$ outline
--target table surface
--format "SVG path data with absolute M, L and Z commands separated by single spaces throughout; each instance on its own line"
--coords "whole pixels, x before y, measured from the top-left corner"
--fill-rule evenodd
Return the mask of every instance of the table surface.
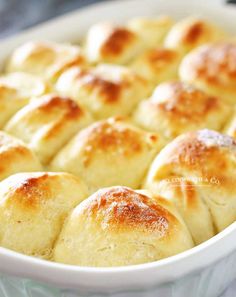
M 96 2 L 107 1 L 105 0 L 46 0 L 42 1 L 36 0 L 0 0 L 0 39 L 5 37 L 16 33 L 22 30 L 30 27 L 57 16 L 61 15 L 67 12 L 72 11 L 86 5 L 88 5 Z M 235 281 L 221 297 L 236 297 L 236 281 Z M 232 3 L 236 1 L 236 0 L 227 0 Z M 201 297 L 207 297 L 206 295 Z

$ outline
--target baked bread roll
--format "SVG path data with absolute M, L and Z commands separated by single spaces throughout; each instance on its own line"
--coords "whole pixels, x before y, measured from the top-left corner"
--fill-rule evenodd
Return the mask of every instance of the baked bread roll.
M 152 132 L 156 132 L 163 137 L 166 143 L 183 133 L 188 131 L 192 131 L 203 128 L 207 128 L 217 130 L 221 130 L 231 112 L 230 106 L 221 101 L 219 98 L 208 95 L 202 91 L 182 82 L 174 81 L 163 83 L 156 88 L 152 96 L 147 100 L 142 101 L 137 108 L 133 115 L 134 122 L 143 128 Z
M 156 87 L 160 83 L 167 80 L 176 79 L 178 76 L 178 70 L 180 62 L 181 57 L 177 51 L 166 49 L 162 47 L 157 48 L 149 49 L 145 51 L 140 55 L 139 54 L 135 60 L 131 63 L 130 67 L 137 73 L 145 78 L 151 83 L 152 87 Z
M 192 16 L 181 20 L 174 25 L 169 32 L 166 37 L 164 43 L 166 47 L 172 49 L 177 50 L 183 54 L 185 54 L 195 48 L 205 43 L 218 41 L 226 38 L 226 33 L 215 25 L 208 21 L 200 18 Z
M 103 64 L 92 69 L 86 70 L 76 67 L 70 69 L 61 75 L 56 85 L 56 88 L 59 93 L 70 96 L 76 100 L 80 104 L 89 110 L 93 114 L 95 118 L 100 119 L 116 115 L 128 115 L 141 100 L 150 93 L 150 86 L 148 82 L 131 70 L 125 67 L 114 65 Z
M 121 64 L 125 64 L 129 62 L 133 57 L 141 51 L 143 45 L 138 35 L 134 32 L 129 29 L 129 28 L 117 25 L 108 22 L 104 22 L 93 25 L 89 30 L 86 37 L 85 46 L 86 55 L 88 60 L 92 63 L 97 63 L 101 62 Z
M 48 80 L 53 81 L 58 77 L 61 72 L 70 67 L 76 65 L 85 65 L 86 61 L 79 46 L 72 45 L 45 41 L 32 41 L 24 44 L 15 49 L 10 58 L 6 66 L 7 72 L 11 72 L 22 71 L 34 74 Z
M 214 96 L 219 96 L 226 102 L 232 104 L 236 104 L 236 74 L 235 76 L 236 68 L 236 44 L 228 42 L 229 43 L 218 43 L 205 45 L 198 48 L 187 55 L 183 60 L 180 66 L 180 70 L 179 71 L 181 79 L 185 82 L 192 84 L 210 94 Z
M 47 164 L 50 160 L 70 139 L 73 136 L 82 128 L 90 124 L 93 121 L 89 113 L 80 108 L 78 104 L 70 98 L 64 97 L 54 94 L 49 94 L 31 101 L 32 102 L 16 113 L 7 124 L 5 128 L 5 131 L 23 140 L 36 154 L 43 164 Z
M 0 181 L 11 175 L 15 173 L 22 172 L 26 172 L 39 171 L 43 169 L 39 161 L 36 157 L 25 144 L 21 141 L 11 136 L 4 132 L 0 131 Z
M 193 246 L 192 240 L 185 225 L 173 214 L 156 201 L 147 196 L 125 187 L 118 186 L 109 188 L 102 189 L 95 193 L 75 208 L 65 224 L 54 249 L 54 259 L 55 261 L 73 265 L 107 267 L 108 266 L 118 266 L 131 265 L 154 261 L 173 255 L 186 250 Z
M 60 232 L 65 219 L 71 210 L 86 197 L 87 193 L 86 187 L 80 179 L 72 175 L 65 173 L 56 173 L 39 172 L 35 173 L 19 173 L 11 176 L 0 183 L 0 246 L 28 255 L 35 256 L 46 259 L 50 259 L 52 255 L 52 250 L 55 242 Z
M 37 78 L 28 74 L 22 73 L 12 73 L 4 76 L 0 76 L 0 108 L 1 112 L 0 121 L 0 128 L 2 128 L 12 115 L 29 102 L 29 98 L 32 96 L 36 96 L 41 95 L 46 91 L 46 87 L 44 83 Z
M 173 201 L 176 205 L 183 217 L 196 243 L 199 243 L 214 235 L 214 227 L 217 232 L 221 231 L 236 220 L 236 190 L 235 186 L 236 180 L 236 141 L 232 138 L 214 131 L 205 129 L 198 131 L 186 133 L 178 137 L 164 148 L 151 165 L 144 187 Z
M 119 118 L 110 118 L 106 120 L 96 122 L 78 133 L 58 154 L 52 161 L 50 168 L 53 171 L 66 171 L 81 176 L 90 187 L 90 192 L 93 192 L 102 187 L 117 185 L 125 185 L 135 188 L 139 187 L 148 167 L 158 150 L 160 150 L 161 144 L 157 135 L 141 130 Z
M 139 35 L 142 40 L 143 40 L 144 46 L 148 48 L 157 47 L 157 46 L 162 44 L 165 36 L 172 26 L 173 24 L 173 20 L 168 16 L 158 16 L 160 17 L 151 18 L 143 17 L 139 17 L 132 19 L 128 22 L 128 28 L 129 28 L 134 32 Z

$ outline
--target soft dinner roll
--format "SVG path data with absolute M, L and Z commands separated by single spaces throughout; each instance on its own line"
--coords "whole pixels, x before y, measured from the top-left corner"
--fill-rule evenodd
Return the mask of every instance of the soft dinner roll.
M 180 134 L 188 131 L 192 131 L 203 128 L 208 128 L 216 130 L 220 130 L 226 122 L 228 117 L 231 112 L 230 107 L 220 100 L 219 98 L 211 96 L 199 90 L 184 83 L 176 81 L 169 82 L 163 83 L 156 88 L 150 99 L 142 101 L 134 113 L 133 117 L 136 124 L 147 130 L 158 133 L 168 142 Z
M 196 86 L 214 96 L 220 96 L 223 100 L 232 104 L 236 104 L 236 44 L 230 43 L 218 43 L 214 44 L 210 44 L 202 46 L 193 51 L 186 56 L 183 60 L 180 66 L 180 76 L 183 81 L 187 82 Z
M 0 108 L 1 112 L 0 119 L 0 127 L 1 129 L 8 120 L 9 120 L 12 115 L 29 102 L 29 97 L 36 95 L 36 96 L 41 95 L 46 91 L 46 87 L 44 83 L 37 78 L 29 74 L 21 73 L 12 73 L 4 76 L 0 76 Z
M 7 177 L 15 173 L 22 172 L 27 172 L 38 171 L 42 170 L 41 164 L 35 156 L 25 144 L 21 141 L 11 136 L 4 132 L 0 131 L 0 181 Z
M 47 164 L 50 160 L 70 139 L 73 136 L 82 128 L 93 122 L 91 116 L 84 110 L 79 107 L 77 103 L 69 98 L 53 94 L 49 94 L 31 101 L 32 102 L 23 108 L 14 115 L 5 127 L 5 131 L 23 140 L 37 155 L 43 164 Z
M 178 137 L 166 146 L 156 158 L 152 164 L 146 179 L 145 187 L 156 193 L 158 193 L 174 202 L 182 215 L 196 243 L 199 243 L 207 239 L 214 234 L 214 228 L 219 232 L 236 220 L 236 141 L 232 138 L 214 131 L 205 129 L 199 131 L 186 133 Z
M 56 88 L 58 92 L 72 97 L 80 104 L 91 111 L 96 118 L 99 119 L 116 115 L 129 115 L 137 104 L 150 93 L 150 86 L 147 81 L 128 68 L 121 66 L 104 64 L 96 67 L 96 68 L 84 70 L 78 67 L 74 67 L 63 73 L 60 77 L 56 85 Z
M 68 44 L 62 44 L 46 41 L 31 41 L 26 43 L 15 49 L 10 58 L 6 66 L 6 69 L 8 72 L 23 71 L 38 75 L 45 79 L 48 79 L 54 81 L 62 71 L 74 65 L 85 65 L 85 59 L 79 46 L 72 45 Z
M 0 246 L 11 249 L 18 252 L 47 259 L 51 258 L 53 246 L 60 232 L 65 219 L 71 210 L 86 197 L 87 193 L 86 187 L 80 179 L 72 175 L 65 173 L 56 173 L 39 172 L 35 173 L 21 173 L 13 175 L 0 183 Z
M 173 24 L 173 20 L 168 16 L 158 16 L 160 17 L 153 18 L 143 17 L 139 17 L 132 19 L 128 22 L 128 27 L 142 38 L 144 45 L 144 47 L 157 47 L 157 46 L 162 44 L 165 36 Z
M 97 122 L 91 125 L 80 132 L 66 145 L 52 161 L 50 169 L 54 171 L 66 171 L 82 177 L 90 187 L 90 191 L 93 192 L 101 187 L 117 185 L 125 185 L 135 188 L 139 187 L 145 174 L 147 169 L 155 155 L 160 149 L 161 143 L 157 135 L 143 131 L 119 118 L 109 118 L 109 119 Z
M 117 25 L 108 22 L 104 22 L 93 25 L 89 30 L 86 37 L 85 45 L 85 49 L 88 60 L 92 63 L 104 62 L 111 63 L 121 64 L 125 64 L 131 60 L 136 54 L 140 52 L 143 47 L 142 41 L 136 33 L 125 27 Z
M 206 20 L 196 17 L 192 16 L 181 20 L 174 25 L 167 35 L 164 43 L 166 47 L 177 50 L 184 54 L 188 52 L 194 48 L 201 45 L 205 43 L 218 41 L 226 38 L 225 32 L 219 28 L 214 24 Z
M 102 189 L 95 193 L 75 208 L 65 224 L 54 249 L 54 260 L 58 262 L 69 264 L 87 266 L 120 266 L 137 264 L 154 261 L 173 255 L 186 250 L 193 246 L 192 240 L 185 225 L 172 213 L 162 206 L 156 201 L 147 196 L 125 187 L 118 186 L 116 187 L 106 188 Z
M 140 75 L 147 79 L 152 85 L 154 88 L 158 84 L 164 81 L 177 78 L 178 74 L 178 70 L 180 62 L 180 56 L 178 52 L 173 50 L 167 49 L 160 47 L 157 48 L 149 49 L 145 51 L 140 55 L 131 63 L 130 67 L 136 72 Z

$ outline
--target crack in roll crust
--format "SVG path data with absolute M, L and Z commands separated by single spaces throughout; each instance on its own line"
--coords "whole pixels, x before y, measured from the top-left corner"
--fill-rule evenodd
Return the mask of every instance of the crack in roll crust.
M 218 233 L 220 231 L 235 221 L 236 200 L 235 183 L 234 179 L 236 175 L 236 141 L 230 137 L 211 130 L 199 130 L 201 131 L 187 133 L 180 136 L 166 146 L 156 158 L 151 166 L 147 176 L 145 186 L 155 192 L 157 192 L 173 201 L 179 208 L 182 213 L 185 217 L 186 223 L 190 228 L 196 242 L 200 242 L 209 238 L 209 225 L 211 228 L 213 237 L 213 225 Z M 191 194 L 190 189 L 195 192 L 195 196 L 190 196 L 191 201 L 184 193 Z M 178 187 L 182 187 L 182 194 L 178 193 Z M 184 203 L 185 199 L 189 202 L 189 206 Z M 197 202 L 196 206 L 192 205 L 192 201 Z M 183 201 L 178 203 L 177 198 Z M 186 187 L 189 182 L 191 187 Z
M 0 131 L 0 181 L 7 177 L 15 173 L 20 172 L 29 172 L 38 171 L 42 170 L 42 166 L 36 157 L 25 144 L 21 141 L 11 136 L 4 132 Z
M 226 102 L 233 104 L 235 103 L 236 89 L 236 45 L 233 43 L 226 43 L 222 43 L 210 44 L 202 46 L 198 48 L 186 56 L 183 60 L 180 66 L 180 76 L 183 81 L 190 83 L 196 86 L 210 94 L 214 96 L 219 96 Z
M 67 173 L 52 173 L 38 172 L 36 173 L 19 173 L 11 176 L 0 183 L 0 245 L 18 252 L 47 259 L 51 258 L 54 243 L 60 232 L 65 219 L 69 212 L 87 196 L 87 188 L 80 179 Z
M 116 187 L 106 188 L 102 189 L 95 193 L 74 209 L 67 221 L 59 238 L 56 244 L 54 252 L 54 259 L 59 262 L 77 265 L 96 266 L 115 266 L 137 264 L 155 260 L 172 255 L 181 250 L 189 249 L 192 245 L 192 241 L 185 225 L 181 220 L 158 202 L 158 198 L 154 199 L 141 193 L 125 187 L 118 186 Z M 90 236 L 94 236 L 92 240 L 89 240 Z
M 130 186 L 136 188 L 140 185 L 142 179 L 152 159 L 161 146 L 157 135 L 145 132 L 119 118 L 109 118 L 109 119 L 94 123 L 85 129 L 81 131 L 66 145 L 52 161 L 51 166 L 51 170 L 62 171 L 60 170 L 71 172 L 71 173 L 81 175 L 90 186 L 91 191 L 96 190 L 101 187 L 119 184 Z
M 161 83 L 154 91 L 150 98 L 141 102 L 133 114 L 133 118 L 136 123 L 143 128 L 153 132 L 159 133 L 164 139 L 166 143 L 173 139 L 180 134 L 188 131 L 192 131 L 203 128 L 207 128 L 217 130 L 221 130 L 231 112 L 231 107 L 221 101 L 220 98 L 208 95 L 204 92 L 190 85 L 176 81 Z
M 56 90 L 61 93 L 70 96 L 80 104 L 89 110 L 93 114 L 95 118 L 99 119 L 122 114 L 123 115 L 129 115 L 133 109 L 149 92 L 149 85 L 147 81 L 133 71 L 125 67 L 114 65 L 102 64 L 94 68 L 84 70 L 74 67 L 62 74 L 56 85 Z
M 7 124 L 5 128 L 5 131 L 25 141 L 29 146 L 38 156 L 42 163 L 47 164 L 54 155 L 82 128 L 88 125 L 92 122 L 91 116 L 84 110 L 79 107 L 72 99 L 54 94 L 49 94 L 42 97 L 32 100 L 31 103 L 26 106 L 16 113 Z

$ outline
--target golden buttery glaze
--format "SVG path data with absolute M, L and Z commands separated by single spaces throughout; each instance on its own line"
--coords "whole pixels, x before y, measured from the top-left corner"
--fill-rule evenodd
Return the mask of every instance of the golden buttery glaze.
M 87 189 L 83 182 L 78 178 L 67 173 L 52 173 L 39 172 L 35 173 L 19 173 L 11 176 L 0 183 L 0 245 L 18 252 L 47 259 L 51 258 L 53 246 L 59 234 L 65 219 L 70 211 L 87 196 Z
M 235 187 L 236 165 L 236 141 L 232 138 L 214 131 L 205 129 L 193 132 L 189 132 L 178 137 L 166 146 L 156 158 L 150 168 L 145 182 L 144 187 L 154 192 L 160 194 L 174 202 L 185 220 L 186 223 L 189 228 L 196 243 L 202 242 L 212 236 L 215 231 L 219 232 L 236 220 L 236 191 Z
M 179 135 L 185 132 L 206 128 L 217 130 L 221 130 L 231 113 L 231 107 L 220 100 L 220 98 L 211 96 L 200 90 L 188 84 L 177 81 L 169 81 L 158 85 L 150 98 L 142 101 L 134 112 L 133 117 L 134 122 L 144 129 L 157 133 L 163 137 L 163 141 L 167 143 Z
M 96 119 L 100 119 L 118 115 L 129 115 L 137 104 L 146 96 L 149 94 L 150 89 L 150 85 L 144 78 L 128 68 L 116 65 L 101 64 L 94 68 L 85 70 L 78 67 L 74 67 L 68 70 L 61 75 L 55 87 L 58 93 L 70 96 L 77 102 L 89 110 L 93 114 Z
M 148 167 L 155 155 L 160 149 L 162 145 L 157 134 L 149 133 L 134 126 L 123 119 L 118 118 L 111 118 L 97 122 L 80 131 L 55 157 L 52 161 L 49 168 L 53 171 L 66 171 L 82 177 L 89 186 L 91 193 L 102 187 L 117 185 L 125 185 L 135 188 L 139 187 L 146 172 Z
M 6 72 L 14 72 L 21 71 L 31 73 L 39 76 L 47 80 L 51 81 L 55 81 L 61 72 L 65 71 L 68 68 L 75 65 L 83 66 L 86 64 L 86 60 L 79 46 L 67 44 L 61 44 L 53 42 L 45 41 L 31 41 L 22 45 L 15 49 L 10 58 L 6 66 Z
M 85 45 L 85 50 L 88 61 L 92 63 L 98 63 L 102 62 L 109 63 L 124 64 L 128 63 L 135 55 L 141 51 L 142 47 L 142 42 L 137 34 L 126 27 L 118 25 L 108 22 L 102 22 L 94 25 L 89 29 L 86 36 Z
M 175 254 L 190 248 L 193 246 L 191 237 L 185 225 L 177 216 L 161 205 L 159 201 L 126 187 L 118 186 L 102 189 L 95 193 L 75 208 L 68 218 L 56 243 L 54 251 L 54 260 L 58 262 L 69 264 L 87 266 L 117 266 L 138 264 L 158 260 Z
M 220 43 L 215 43 L 204 45 L 196 49 L 187 55 L 183 60 L 180 66 L 179 73 L 181 79 L 185 82 L 192 84 L 210 94 L 211 95 L 216 96 L 220 95 L 221 99 L 231 104 L 235 104 L 236 100 L 236 44 L 229 42 L 222 42 Z
M 164 44 L 167 48 L 173 49 L 179 51 L 183 55 L 195 48 L 201 45 L 209 42 L 213 42 L 225 39 L 227 36 L 225 32 L 220 28 L 219 28 L 214 24 L 206 20 L 196 17 L 191 16 L 181 20 L 172 26 L 165 39 Z
M 224 130 L 225 133 L 234 138 L 236 138 L 236 112 L 235 109 L 232 117 L 226 126 Z
M 24 141 L 35 153 L 43 164 L 47 164 L 56 153 L 81 129 L 90 124 L 93 120 L 89 113 L 83 109 L 74 101 L 72 99 L 55 94 L 48 94 L 42 97 L 39 97 L 33 100 L 26 106 L 17 112 L 10 120 L 5 127 L 5 131 Z
M 0 131 L 0 181 L 11 175 L 15 173 L 22 172 L 26 172 L 41 171 L 42 167 L 39 161 L 36 157 L 26 145 L 20 140 L 11 136 L 4 132 Z
M 140 75 L 147 79 L 151 84 L 153 88 L 160 83 L 167 80 L 176 79 L 178 75 L 178 69 L 181 59 L 181 55 L 177 51 L 169 49 L 162 47 L 157 47 L 150 49 L 146 50 L 135 58 L 130 65 L 131 69 L 132 69 Z
M 37 96 L 41 95 L 46 92 L 47 88 L 45 84 L 39 79 L 29 74 L 23 73 L 11 73 L 13 74 L 4 75 L 0 76 L 0 108 L 1 112 L 0 121 L 0 128 L 2 128 L 11 117 L 20 109 L 27 104 L 32 96 Z

